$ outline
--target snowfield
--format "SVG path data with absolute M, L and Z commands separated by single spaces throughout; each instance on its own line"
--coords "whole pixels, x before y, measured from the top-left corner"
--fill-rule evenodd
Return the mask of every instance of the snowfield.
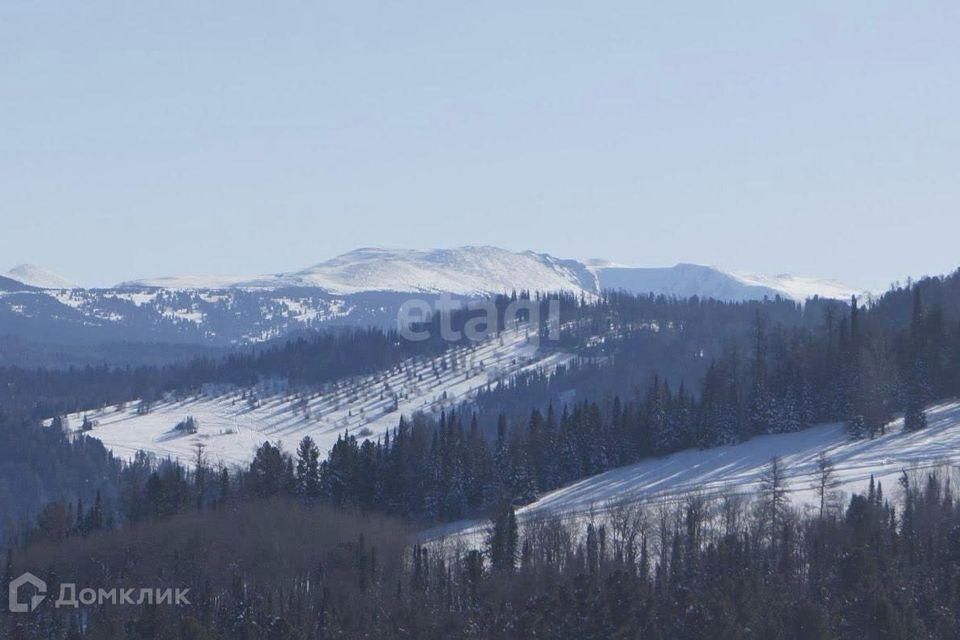
M 789 496 L 792 506 L 801 508 L 818 504 L 817 494 L 811 486 L 816 476 L 817 458 L 822 451 L 833 461 L 840 490 L 847 494 L 866 491 L 871 475 L 881 483 L 887 495 L 894 496 L 903 471 L 913 472 L 960 463 L 960 401 L 931 406 L 927 414 L 929 426 L 925 430 L 909 433 L 902 432 L 902 418 L 891 422 L 885 435 L 869 440 L 851 441 L 843 424 L 825 424 L 795 433 L 760 436 L 744 443 L 703 450 L 685 450 L 665 457 L 647 460 L 582 480 L 544 495 L 536 501 L 517 510 L 518 523 L 528 522 L 548 517 L 560 517 L 567 521 L 578 522 L 602 517 L 618 506 L 631 503 L 654 505 L 666 502 L 679 502 L 692 493 L 713 494 L 733 493 L 756 494 L 766 465 L 774 455 L 779 455 L 786 471 Z M 489 522 L 472 520 L 443 525 L 425 532 L 422 538 L 429 540 L 450 536 L 472 545 L 482 544 Z
M 401 414 L 409 416 L 418 411 L 438 415 L 441 410 L 470 399 L 478 390 L 525 370 L 543 368 L 550 370 L 574 358 L 569 354 L 544 351 L 528 341 L 523 326 L 483 342 L 457 348 L 432 359 L 407 360 L 389 371 L 335 383 L 308 393 L 292 393 L 278 383 L 251 389 L 210 388 L 203 396 L 154 403 L 147 415 L 137 415 L 138 402 L 67 416 L 67 429 L 79 434 L 85 414 L 96 426 L 87 434 L 100 440 L 120 458 L 131 459 L 138 450 L 188 461 L 195 455 L 197 445 L 202 443 L 207 459 L 229 465 L 249 463 L 259 445 L 265 441 L 280 442 L 291 452 L 305 435 L 314 439 L 324 455 L 345 432 L 362 439 L 381 437 L 386 430 L 396 426 Z M 199 422 L 196 434 L 175 431 L 175 426 L 189 415 Z

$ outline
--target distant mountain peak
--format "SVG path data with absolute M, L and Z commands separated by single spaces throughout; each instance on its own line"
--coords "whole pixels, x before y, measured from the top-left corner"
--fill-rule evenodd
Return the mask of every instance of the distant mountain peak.
M 33 264 L 21 264 L 8 271 L 6 276 L 23 284 L 43 289 L 72 289 L 81 288 L 80 285 L 64 277 L 45 267 Z
M 181 276 L 133 281 L 122 285 L 179 289 L 220 289 L 229 288 L 270 289 L 306 287 L 321 289 L 337 296 L 370 292 L 392 292 L 473 296 L 521 291 L 564 291 L 594 295 L 605 289 L 618 289 L 640 294 L 652 293 L 683 297 L 695 296 L 739 301 L 779 296 L 800 301 L 816 296 L 845 299 L 857 291 L 838 282 L 788 275 L 768 276 L 730 271 L 702 264 L 680 263 L 672 267 L 633 267 L 602 259 L 580 260 L 564 259 L 530 250 L 514 251 L 487 245 L 469 245 L 428 250 L 375 247 L 358 248 L 301 270 L 253 277 Z
M 363 248 L 346 253 L 297 272 L 276 275 L 243 284 L 257 286 L 266 284 L 312 286 L 343 294 L 367 291 L 388 291 L 456 294 L 461 295 L 493 294 L 522 289 L 546 291 L 558 290 L 579 291 L 593 284 L 582 280 L 588 275 L 579 263 L 559 260 L 551 256 L 530 251 L 516 252 L 490 246 L 471 245 L 447 249 L 416 250 L 406 249 Z

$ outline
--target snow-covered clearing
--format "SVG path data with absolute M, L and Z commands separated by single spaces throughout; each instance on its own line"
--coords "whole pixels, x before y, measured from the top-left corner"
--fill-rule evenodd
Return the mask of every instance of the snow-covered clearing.
M 817 504 L 817 495 L 812 485 L 817 474 L 817 458 L 822 451 L 833 461 L 838 488 L 847 494 L 865 491 L 871 476 L 882 483 L 888 495 L 894 495 L 898 480 L 904 470 L 910 472 L 960 463 L 960 402 L 951 402 L 928 408 L 928 429 L 911 433 L 902 432 L 902 419 L 891 422 L 885 435 L 869 440 L 851 441 L 843 424 L 821 425 L 799 432 L 758 437 L 744 443 L 703 450 L 686 450 L 661 458 L 647 460 L 582 480 L 546 494 L 536 501 L 517 510 L 520 524 L 549 516 L 557 516 L 572 522 L 600 517 L 621 505 L 635 503 L 652 505 L 683 500 L 691 494 L 756 493 L 765 468 L 773 456 L 779 456 L 785 468 L 791 504 L 796 507 Z M 424 532 L 424 540 L 453 535 L 469 544 L 480 544 L 489 523 L 475 520 L 452 523 Z
M 524 327 L 503 332 L 501 337 L 457 348 L 437 357 L 406 361 L 388 371 L 340 382 L 306 393 L 293 393 L 279 385 L 241 390 L 211 389 L 202 396 L 154 403 L 147 415 L 137 415 L 138 402 L 67 416 L 69 430 L 79 433 L 85 414 L 96 426 L 87 434 L 99 439 L 118 456 L 129 459 L 139 450 L 189 461 L 200 442 L 209 460 L 241 465 L 252 459 L 256 447 L 267 440 L 280 442 L 292 452 L 301 438 L 309 435 L 325 453 L 345 431 L 361 439 L 381 437 L 386 429 L 395 427 L 401 414 L 409 416 L 418 411 L 438 415 L 441 410 L 468 400 L 480 389 L 525 370 L 540 368 L 550 370 L 572 358 L 569 354 L 544 351 L 528 341 Z M 189 415 L 200 423 L 195 434 L 178 432 L 173 428 Z

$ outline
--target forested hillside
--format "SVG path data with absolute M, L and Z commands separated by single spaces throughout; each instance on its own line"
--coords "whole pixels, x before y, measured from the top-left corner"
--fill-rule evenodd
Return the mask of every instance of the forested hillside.
M 2 419 L 5 543 L 14 549 L 7 575 L 40 562 L 54 573 L 62 571 L 93 581 L 120 572 L 139 580 L 136 570 L 118 568 L 105 552 L 97 568 L 80 561 L 85 549 L 127 548 L 123 557 L 171 558 L 169 578 L 201 595 L 188 612 L 146 607 L 74 614 L 49 611 L 4 623 L 7 637 L 64 636 L 81 624 L 89 637 L 113 637 L 121 626 L 130 637 L 147 637 L 176 627 L 188 638 L 214 633 L 237 637 L 298 637 L 336 634 L 390 637 L 527 637 L 533 633 L 579 638 L 642 633 L 655 637 L 710 637 L 718 629 L 755 629 L 756 637 L 855 638 L 866 628 L 883 637 L 949 637 L 957 630 L 953 589 L 956 507 L 946 475 L 903 477 L 901 490 L 882 486 L 808 518 L 789 508 L 782 472 L 773 461 L 756 496 L 687 500 L 670 511 L 627 506 L 584 528 L 546 520 L 518 526 L 513 508 L 547 490 L 621 465 L 685 448 L 743 441 L 761 434 L 791 432 L 821 421 L 844 421 L 852 438 L 873 438 L 898 411 L 908 432 L 926 428 L 925 406 L 936 399 L 960 395 L 960 273 L 891 292 L 873 304 L 722 303 L 609 294 L 594 303 L 564 298 L 559 349 L 573 350 L 578 358 L 551 374 L 532 373 L 492 387 L 469 404 L 432 417 L 414 414 L 378 438 L 361 440 L 346 434 L 326 455 L 307 437 L 293 451 L 265 442 L 245 467 L 227 468 L 197 448 L 193 460 L 158 460 L 142 454 L 127 464 L 113 459 L 95 439 L 67 437 L 60 428 L 40 428 L 34 416 L 53 408 L 178 389 L 186 392 L 210 381 L 232 385 L 263 376 L 283 376 L 305 385 L 348 371 L 375 369 L 414 349 L 443 349 L 436 341 L 411 346 L 379 331 L 328 334 L 222 360 L 201 360 L 179 367 L 61 372 L 6 371 L 5 395 L 19 403 Z M 205 545 L 234 547 L 232 517 L 248 523 L 307 522 L 330 508 L 340 524 L 306 555 L 287 530 L 264 523 L 258 534 L 272 545 L 274 561 L 303 569 L 269 574 L 243 548 L 233 566 L 191 562 Z M 396 536 L 377 542 L 376 524 L 344 514 L 385 512 L 417 526 L 469 516 L 492 519 L 481 551 L 403 547 Z M 24 380 L 54 383 L 33 398 Z M 199 528 L 208 532 L 206 542 L 184 534 Z M 664 363 L 664 371 L 648 371 L 650 361 Z
M 766 487 L 754 501 L 697 498 L 663 509 L 626 508 L 578 529 L 550 519 L 519 529 L 509 506 L 497 512 L 481 549 L 407 546 L 402 524 L 295 501 L 220 496 L 214 503 L 200 502 L 171 517 L 148 508 L 136 523 L 115 531 L 99 530 L 95 507 L 80 529 L 41 533 L 32 545 L 8 554 L 4 581 L 24 571 L 38 571 L 55 595 L 64 581 L 104 590 L 129 585 L 186 589 L 188 604 L 52 608 L 52 597 L 31 615 L 0 614 L 0 636 L 6 640 L 34 638 L 186 638 L 518 638 L 780 638 L 800 640 L 954 638 L 960 631 L 955 577 L 960 569 L 960 511 L 947 474 L 904 476 L 898 488 L 874 485 L 840 508 L 805 517 L 791 511 L 772 467 Z
M 376 444 L 345 437 L 333 448 L 327 461 L 330 476 L 338 479 L 337 500 L 435 521 L 487 512 L 501 502 L 525 503 L 566 483 L 649 457 L 689 448 L 702 448 L 742 441 L 758 435 L 797 431 L 822 422 L 845 422 L 852 439 L 880 435 L 896 413 L 904 413 L 904 429 L 915 432 L 927 426 L 923 408 L 935 400 L 960 396 L 960 291 L 945 304 L 923 305 L 924 296 L 959 286 L 960 275 L 945 281 L 924 281 L 906 292 L 893 292 L 876 307 L 862 308 L 855 302 L 845 310 L 827 306 L 822 324 L 811 327 L 803 323 L 770 325 L 761 308 L 754 310 L 754 323 L 739 345 L 735 338 L 715 357 L 702 363 L 706 371 L 698 384 L 683 380 L 676 386 L 654 373 L 643 386 L 631 384 L 630 370 L 638 366 L 629 354 L 602 345 L 595 355 L 549 376 L 532 374 L 479 396 L 476 406 L 432 420 L 401 421 L 397 429 Z M 624 332 L 629 310 L 599 306 L 582 307 L 576 326 L 603 322 Z M 567 389 L 576 391 L 576 399 L 568 404 L 557 403 Z M 489 438 L 481 425 L 496 420 L 496 436 Z M 668 349 L 682 339 L 683 328 L 665 341 Z M 892 309 L 907 306 L 897 321 L 887 320 Z M 534 407 L 523 415 L 516 409 L 525 400 Z M 795 309 L 792 318 L 803 319 L 803 313 Z M 630 345 L 631 338 L 610 341 Z M 783 308 L 770 302 L 773 311 Z
M 486 513 L 502 501 L 523 503 L 565 483 L 646 458 L 682 449 L 742 441 L 755 435 L 794 431 L 819 422 L 846 421 L 852 437 L 868 437 L 881 431 L 896 412 L 906 412 L 908 430 L 924 428 L 923 407 L 937 399 L 960 396 L 960 273 L 944 278 L 931 278 L 891 292 L 867 307 L 814 300 L 803 306 L 787 301 L 726 303 L 610 293 L 594 303 L 561 296 L 561 337 L 543 344 L 579 354 L 570 366 L 522 375 L 481 392 L 474 403 L 438 416 L 407 416 L 393 429 L 368 441 L 346 435 L 333 447 L 323 465 L 326 478 L 336 478 L 336 487 L 325 485 L 326 498 L 337 503 L 379 509 L 428 522 Z M 376 330 L 321 335 L 219 360 L 200 360 L 174 367 L 125 370 L 98 369 L 57 372 L 2 371 L 4 408 L 41 414 L 153 397 L 173 388 L 187 394 L 210 382 L 240 385 L 266 377 L 282 378 L 300 386 L 388 366 L 410 353 L 441 352 L 445 344 L 436 340 L 413 343 Z M 89 483 L 64 497 L 93 499 Z

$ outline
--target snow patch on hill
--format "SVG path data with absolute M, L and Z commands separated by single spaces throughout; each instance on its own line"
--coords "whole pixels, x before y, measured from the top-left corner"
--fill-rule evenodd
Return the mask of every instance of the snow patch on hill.
M 832 280 L 825 280 L 787 275 L 767 276 L 743 272 L 728 272 L 712 266 L 692 264 L 679 264 L 672 267 L 654 268 L 620 266 L 593 260 L 592 270 L 596 273 L 600 288 L 626 291 L 637 294 L 660 294 L 681 298 L 697 297 L 733 301 L 756 300 L 778 296 L 800 302 L 815 296 L 836 299 L 847 299 L 852 295 L 862 295 L 860 291 Z

